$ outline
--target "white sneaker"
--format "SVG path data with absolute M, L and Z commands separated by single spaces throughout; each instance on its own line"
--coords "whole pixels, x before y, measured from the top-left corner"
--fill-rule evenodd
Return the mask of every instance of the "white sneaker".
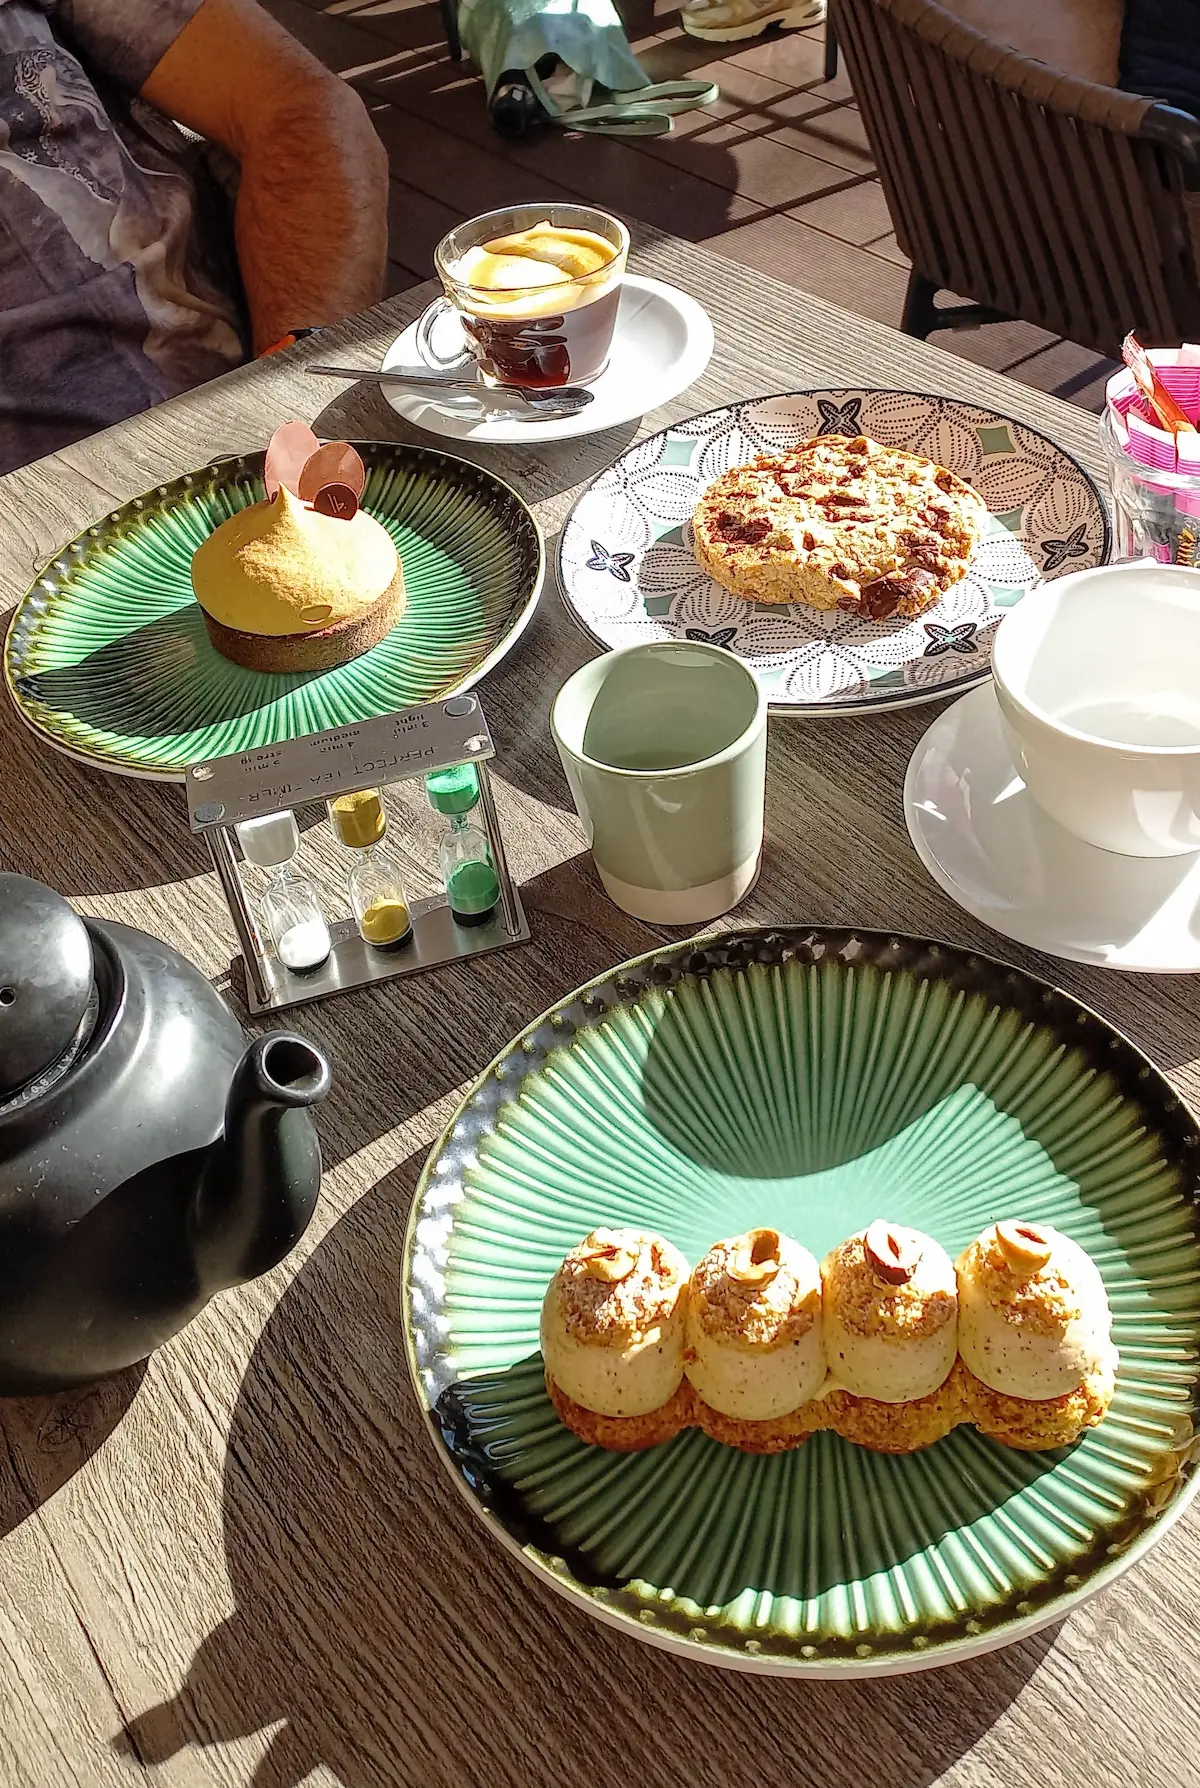
M 680 22 L 684 31 L 699 39 L 717 42 L 736 42 L 756 37 L 776 23 L 783 28 L 800 28 L 823 22 L 826 16 L 826 0 L 689 0 L 682 10 Z

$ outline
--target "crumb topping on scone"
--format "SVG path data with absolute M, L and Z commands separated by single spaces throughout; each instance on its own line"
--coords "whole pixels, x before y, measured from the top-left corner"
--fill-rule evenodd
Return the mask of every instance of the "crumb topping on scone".
M 861 1231 L 840 1243 L 826 1258 L 822 1269 L 827 1308 L 835 1308 L 840 1321 L 848 1331 L 862 1336 L 914 1340 L 929 1338 L 957 1318 L 957 1286 L 953 1270 L 939 1248 L 930 1247 L 919 1253 L 911 1275 L 904 1283 L 892 1284 L 882 1279 L 870 1264 L 864 1245 L 867 1232 Z
M 763 455 L 722 475 L 706 490 L 692 520 L 697 560 L 719 584 L 746 599 L 769 603 L 803 602 L 824 609 L 838 608 L 875 622 L 920 614 L 965 573 L 987 526 L 988 510 L 982 499 L 960 478 L 926 458 L 861 437 L 824 436 L 778 455 Z
M 701 1330 L 713 1339 L 762 1351 L 786 1346 L 810 1333 L 820 1308 L 820 1282 L 796 1267 L 807 1257 L 776 1235 L 779 1246 L 772 1263 L 775 1270 L 749 1282 L 742 1269 L 748 1237 L 729 1238 L 713 1246 L 693 1270 L 689 1306 Z
M 565 1256 L 555 1280 L 557 1298 L 566 1333 L 578 1341 L 600 1345 L 623 1346 L 665 1322 L 674 1314 L 688 1282 L 687 1264 L 677 1250 L 657 1235 L 630 1229 L 595 1230 Z

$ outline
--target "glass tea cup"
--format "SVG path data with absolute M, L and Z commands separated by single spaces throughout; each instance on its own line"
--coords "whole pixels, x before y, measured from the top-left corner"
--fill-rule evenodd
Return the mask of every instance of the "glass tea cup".
M 439 327 L 448 309 L 456 313 L 467 348 L 485 384 L 543 390 L 592 382 L 607 368 L 629 247 L 629 232 L 617 218 L 585 205 L 524 204 L 481 215 L 451 230 L 435 250 L 435 266 L 447 296 L 425 314 L 418 335 L 418 349 L 424 362 L 441 371 L 462 363 L 461 345 L 450 357 L 442 351 L 445 331 Z M 556 261 L 531 264 L 537 241 L 530 241 L 531 271 L 540 275 L 528 285 L 520 283 L 519 245 L 505 241 L 546 225 L 541 243 L 551 245 Z M 502 241 L 506 267 L 483 261 L 479 278 L 480 256 Z M 608 257 L 592 266 L 597 245 Z M 588 271 L 572 272 L 572 265 L 586 266 Z

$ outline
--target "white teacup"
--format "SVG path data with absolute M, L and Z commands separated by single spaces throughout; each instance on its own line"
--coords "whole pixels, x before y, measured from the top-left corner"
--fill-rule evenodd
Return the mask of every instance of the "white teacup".
M 1016 765 L 1031 795 L 1053 819 L 1078 838 L 1116 853 L 1145 857 L 1179 855 L 1200 851 L 1200 570 L 1144 562 L 1079 571 L 1039 587 L 1006 613 L 994 640 L 992 668 L 1004 731 Z

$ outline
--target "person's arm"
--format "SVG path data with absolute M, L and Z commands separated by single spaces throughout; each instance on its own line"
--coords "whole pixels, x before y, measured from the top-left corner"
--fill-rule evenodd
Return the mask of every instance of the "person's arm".
M 249 307 L 256 354 L 278 342 L 289 330 L 338 320 L 376 302 L 382 294 L 387 238 L 388 160 L 360 98 L 338 77 L 331 74 L 253 0 L 204 0 L 144 81 L 141 96 L 178 123 L 226 147 L 241 163 L 235 227 L 238 260 Z

